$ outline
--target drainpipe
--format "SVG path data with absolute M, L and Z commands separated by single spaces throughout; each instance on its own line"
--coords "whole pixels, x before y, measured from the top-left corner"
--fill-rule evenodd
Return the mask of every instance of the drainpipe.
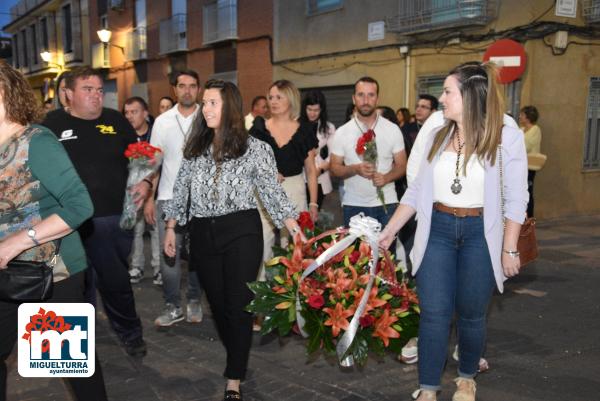
M 410 87 L 409 88 L 410 82 L 410 78 L 411 58 L 408 46 L 400 46 L 400 53 L 405 55 L 405 86 L 404 91 L 405 89 L 404 100 L 404 107 L 408 107 L 409 103 Z

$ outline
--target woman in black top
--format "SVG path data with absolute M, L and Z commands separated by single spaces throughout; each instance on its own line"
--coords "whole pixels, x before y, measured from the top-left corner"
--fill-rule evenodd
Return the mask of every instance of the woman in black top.
M 256 138 L 268 143 L 273 150 L 277 164 L 278 178 L 291 202 L 298 212 L 308 210 L 315 221 L 319 213 L 317 199 L 318 195 L 317 172 L 315 161 L 316 150 L 318 143 L 314 124 L 299 121 L 300 111 L 300 94 L 294 84 L 286 80 L 280 80 L 272 83 L 267 97 L 271 116 L 267 121 L 260 117 L 255 118 L 250 134 Z M 263 227 L 264 248 L 263 261 L 271 260 L 275 236 L 273 225 L 266 215 L 260 208 Z M 282 246 L 287 246 L 287 233 L 281 232 Z M 264 279 L 264 272 L 262 268 L 258 280 Z M 308 186 L 309 202 L 307 207 L 306 185 Z M 306 184 L 302 174 L 303 168 L 306 176 Z

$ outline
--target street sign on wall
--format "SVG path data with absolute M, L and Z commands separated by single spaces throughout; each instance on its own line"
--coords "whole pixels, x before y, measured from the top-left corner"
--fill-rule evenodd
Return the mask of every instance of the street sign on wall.
M 490 61 L 495 63 L 500 67 L 500 82 L 506 84 L 512 82 L 521 77 L 525 70 L 526 66 L 526 55 L 524 47 L 518 42 L 508 39 L 501 39 L 501 40 L 494 42 L 486 51 L 483 58 L 484 61 Z

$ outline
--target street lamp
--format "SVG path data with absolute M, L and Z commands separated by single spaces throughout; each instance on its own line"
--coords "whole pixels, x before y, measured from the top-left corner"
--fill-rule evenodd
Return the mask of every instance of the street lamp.
M 105 43 L 109 43 L 112 33 L 111 31 L 106 29 L 102 29 L 97 31 L 97 34 L 101 42 Z
M 51 53 L 47 51 L 43 51 L 45 52 L 41 52 L 40 55 L 42 60 L 47 63 L 51 62 Z
M 53 66 L 59 69 L 59 70 L 63 70 L 63 66 L 60 64 L 52 62 L 52 53 L 46 50 L 46 51 L 41 52 L 40 55 L 41 59 L 47 64 L 51 66 Z
M 104 28 L 105 29 L 99 30 L 98 29 L 97 34 L 101 42 L 107 45 L 113 46 L 121 49 L 121 50 L 124 55 L 124 47 L 111 43 L 110 41 L 112 34 L 113 33 L 109 30 Z

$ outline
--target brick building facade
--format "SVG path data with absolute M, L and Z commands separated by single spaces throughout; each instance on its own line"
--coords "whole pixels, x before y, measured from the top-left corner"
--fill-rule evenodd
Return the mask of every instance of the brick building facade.
M 249 110 L 253 96 L 265 93 L 272 80 L 271 45 L 273 26 L 273 0 L 170 0 L 164 1 L 144 0 L 22 0 L 11 9 L 12 20 L 5 28 L 13 37 L 13 47 L 20 56 L 13 64 L 27 76 L 42 98 L 53 97 L 43 87 L 63 69 L 69 69 L 79 65 L 89 65 L 102 71 L 105 77 L 106 105 L 120 110 L 126 98 L 136 95 L 146 98 L 152 111 L 155 115 L 160 97 L 173 95 L 169 82 L 169 74 L 179 69 L 191 68 L 199 72 L 202 83 L 211 78 L 220 78 L 237 83 L 242 93 L 245 111 Z M 102 43 L 96 32 L 104 28 L 111 33 L 109 43 Z M 38 53 L 44 50 L 52 51 L 51 63 L 40 62 Z

